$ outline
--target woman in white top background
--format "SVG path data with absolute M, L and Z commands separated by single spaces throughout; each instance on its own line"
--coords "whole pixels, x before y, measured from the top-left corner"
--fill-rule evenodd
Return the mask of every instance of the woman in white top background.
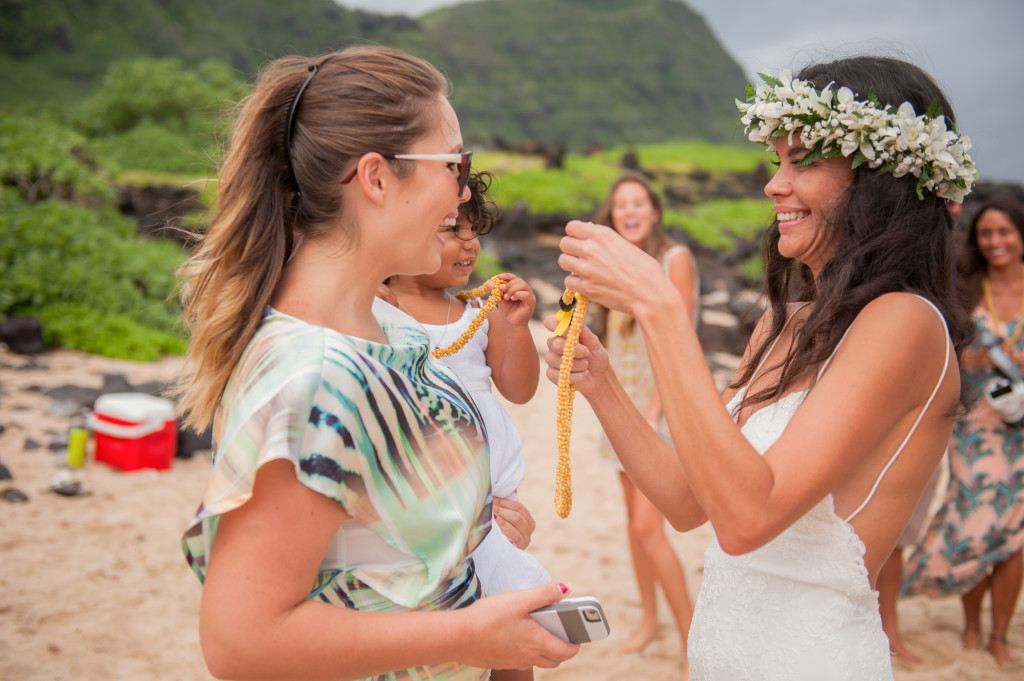
M 628 541 L 640 598 L 641 619 L 637 628 L 621 646 L 622 652 L 638 652 L 659 637 L 656 585 L 660 583 L 681 640 L 684 674 L 686 665 L 686 641 L 693 609 L 682 564 L 666 535 L 664 516 L 636 487 L 622 468 L 607 437 L 602 437 L 599 446 L 601 458 L 618 471 L 628 518 Z M 596 222 L 610 226 L 627 241 L 657 260 L 682 299 L 696 325 L 699 315 L 700 284 L 696 263 L 689 249 L 671 239 L 663 224 L 663 205 L 660 194 L 643 174 L 631 170 L 613 181 L 605 199 L 595 214 Z M 633 403 L 642 411 L 647 422 L 667 437 L 661 400 L 656 389 L 641 330 L 629 313 L 613 309 L 599 308 L 594 316 L 594 327 L 607 350 L 616 373 Z

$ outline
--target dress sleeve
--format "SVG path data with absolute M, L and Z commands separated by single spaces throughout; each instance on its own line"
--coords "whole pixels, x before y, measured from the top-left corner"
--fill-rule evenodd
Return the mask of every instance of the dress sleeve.
M 294 463 L 299 480 L 310 486 L 302 474 L 303 445 L 308 439 L 306 432 L 316 393 L 321 383 L 324 343 L 323 330 L 307 325 L 297 329 L 286 324 L 271 324 L 252 343 L 240 361 L 222 397 L 216 416 L 213 472 L 203 499 L 204 511 L 210 515 L 219 515 L 238 507 L 250 498 L 257 470 L 271 460 L 288 459 Z

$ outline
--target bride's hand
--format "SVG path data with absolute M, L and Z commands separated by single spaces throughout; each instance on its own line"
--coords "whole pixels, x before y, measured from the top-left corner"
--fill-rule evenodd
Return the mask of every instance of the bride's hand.
M 587 396 L 594 390 L 610 368 L 608 354 L 595 334 L 584 324 L 574 354 L 574 359 L 570 381 L 582 395 Z M 548 338 L 544 360 L 547 365 L 546 376 L 552 383 L 557 384 L 566 340 L 563 335 Z M 556 317 L 552 315 L 544 320 L 545 328 L 553 332 L 557 325 Z
M 640 299 L 650 300 L 676 291 L 657 260 L 627 241 L 613 229 L 589 222 L 571 221 L 566 226 L 566 236 L 560 240 L 561 254 L 558 259 L 559 266 L 571 274 L 565 278 L 566 288 L 580 293 L 605 307 L 632 314 L 632 306 Z

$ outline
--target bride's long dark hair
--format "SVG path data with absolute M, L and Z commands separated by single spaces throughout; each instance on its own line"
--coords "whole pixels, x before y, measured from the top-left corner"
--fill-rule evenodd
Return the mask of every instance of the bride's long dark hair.
M 744 405 L 769 401 L 788 392 L 795 383 L 814 374 L 829 357 L 856 316 L 870 302 L 888 292 L 913 292 L 933 302 L 945 318 L 958 356 L 974 334 L 968 309 L 961 304 L 955 281 L 956 234 L 946 201 L 929 191 L 919 200 L 916 191 L 916 178 L 909 174 L 900 178 L 868 168 L 866 164 L 854 169 L 854 179 L 829 216 L 828 246 L 833 255 L 814 280 L 808 267 L 780 254 L 778 220 L 769 227 L 763 240 L 764 292 L 770 305 L 771 329 L 731 388 L 747 385 L 774 340 L 780 336 L 787 318 L 787 304 L 793 301 L 814 301 L 808 319 L 796 329 L 793 346 L 783 361 L 779 383 L 744 397 Z M 806 67 L 795 77 L 813 84 L 819 91 L 829 85 L 850 88 L 858 99 L 866 99 L 872 87 L 882 104 L 911 103 L 917 112 L 926 112 L 933 101 L 942 108 L 948 128 L 955 129 L 955 118 L 948 100 L 931 77 L 915 65 L 893 58 L 860 56 Z

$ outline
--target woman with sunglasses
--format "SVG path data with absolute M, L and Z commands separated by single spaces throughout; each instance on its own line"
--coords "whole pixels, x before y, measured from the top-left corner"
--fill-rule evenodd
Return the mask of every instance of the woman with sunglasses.
M 469 154 L 463 151 L 459 122 L 447 99 L 450 84 L 434 66 L 404 53 L 383 47 L 352 47 L 311 64 L 298 57 L 281 58 L 267 66 L 238 115 L 219 177 L 218 211 L 183 274 L 183 305 L 192 336 L 180 398 L 190 424 L 199 431 L 212 422 L 215 454 L 212 476 L 183 544 L 188 561 L 204 585 L 199 615 L 201 648 L 211 673 L 223 679 L 486 679 L 488 668 L 553 667 L 579 650 L 549 634 L 528 616 L 529 611 L 560 599 L 569 588 L 559 583 L 483 599 L 471 554 L 489 530 L 492 514 L 486 435 L 477 408 L 456 376 L 429 355 L 428 336 L 410 317 L 375 296 L 378 283 L 395 274 L 412 275 L 438 270 L 443 243 L 437 228 L 456 225 L 459 205 L 468 199 Z

